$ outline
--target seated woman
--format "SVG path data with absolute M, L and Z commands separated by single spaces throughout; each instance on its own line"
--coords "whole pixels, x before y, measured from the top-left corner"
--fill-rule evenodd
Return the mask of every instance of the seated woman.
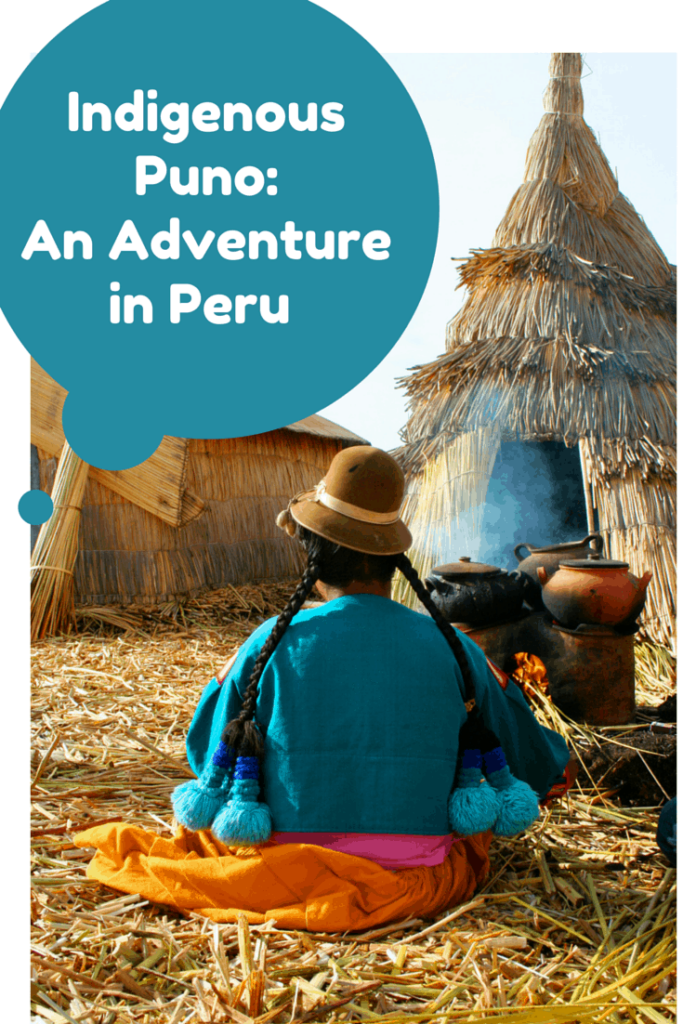
M 412 540 L 398 513 L 403 496 L 403 474 L 396 461 L 378 449 L 359 445 L 337 454 L 319 487 L 294 497 L 277 523 L 302 543 L 307 555 L 305 574 L 281 615 L 262 624 L 202 695 L 187 737 L 188 760 L 200 780 L 180 786 L 173 795 L 176 817 L 185 828 L 171 841 L 122 824 L 100 826 L 78 836 L 78 845 L 99 847 L 88 876 L 157 901 L 199 911 L 217 920 L 234 920 L 241 910 L 255 923 L 273 919 L 282 927 L 332 931 L 362 928 L 411 916 L 431 916 L 469 897 L 487 873 L 490 835 L 520 832 L 538 817 L 538 802 L 567 790 L 569 752 L 561 737 L 538 724 L 517 687 L 489 665 L 482 651 L 443 619 L 404 553 Z M 391 579 L 399 568 L 431 615 L 419 614 L 390 599 Z M 315 587 L 325 600 L 319 607 L 301 609 Z

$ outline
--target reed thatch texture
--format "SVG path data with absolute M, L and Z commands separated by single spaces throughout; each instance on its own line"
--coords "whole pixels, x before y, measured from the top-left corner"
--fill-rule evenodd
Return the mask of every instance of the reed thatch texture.
M 189 493 L 200 496 L 204 512 L 180 528 L 171 525 L 106 487 L 98 480 L 90 480 L 84 497 L 79 556 L 74 569 L 78 604 L 89 605 L 140 603 L 154 605 L 194 595 L 203 590 L 254 579 L 288 577 L 298 573 L 302 565 L 299 549 L 275 525 L 276 516 L 294 494 L 319 482 L 335 454 L 347 445 L 362 443 L 361 438 L 317 415 L 287 428 L 245 438 L 213 440 L 181 440 L 187 449 L 186 482 Z M 40 449 L 41 488 L 50 491 L 56 462 Z
M 623 475 L 601 476 L 601 455 L 585 438 L 580 443 L 591 495 L 597 510 L 601 531 L 609 541 L 611 556 L 630 563 L 632 573 L 641 576 L 647 569 L 653 572 L 646 607 L 641 616 L 644 634 L 657 637 L 662 643 L 675 634 L 676 574 L 676 489 L 675 478 L 652 477 L 644 487 L 638 466 L 627 468 Z
M 453 559 L 453 526 L 457 527 L 459 539 L 464 546 L 462 554 L 475 549 L 477 537 L 481 534 L 485 498 L 495 459 L 500 447 L 500 431 L 495 424 L 477 431 L 462 434 L 426 464 L 423 473 L 408 479 L 406 496 L 401 511 L 402 517 L 411 524 L 413 543 L 408 555 L 420 576 L 424 578 L 433 566 Z M 418 610 L 425 611 L 406 579 L 397 572 L 393 586 L 392 598 Z
M 40 529 L 31 559 L 31 638 L 35 640 L 64 630 L 74 618 L 74 568 L 77 556 L 79 527 L 82 506 L 89 468 L 65 442 L 61 452 L 52 490 L 53 513 Z
M 156 452 L 142 464 L 124 471 L 107 471 L 91 466 L 90 477 L 123 498 L 133 502 L 172 526 L 185 525 L 202 512 L 202 501 L 186 487 L 187 453 L 187 440 L 182 438 L 164 437 Z M 31 440 L 36 447 L 53 456 L 58 455 L 65 442 L 62 424 L 62 409 L 67 392 L 44 371 L 35 361 L 31 359 Z
M 362 439 L 354 433 L 318 414 L 314 414 L 287 426 L 287 430 L 294 433 L 301 433 L 316 437 L 333 439 L 343 442 L 345 447 L 347 442 L 353 445 L 361 443 L 368 444 L 369 442 Z
M 542 119 L 528 147 L 524 181 L 508 207 L 489 250 L 473 250 L 460 269 L 460 285 L 468 289 L 466 300 L 447 328 L 445 353 L 401 382 L 410 396 L 410 418 L 403 432 L 404 447 L 397 452 L 414 489 L 427 488 L 421 506 L 429 508 L 429 486 L 424 469 L 461 436 L 497 424 L 503 440 L 558 441 L 581 447 L 585 478 L 590 481 L 589 516 L 595 506 L 609 555 L 629 559 L 638 571 L 651 567 L 655 574 L 645 613 L 648 635 L 659 642 L 672 643 L 674 617 L 675 451 L 676 293 L 675 272 L 641 218 L 622 194 L 590 127 L 582 120 L 581 54 L 553 54 Z M 417 536 L 425 532 L 418 522 L 410 521 Z

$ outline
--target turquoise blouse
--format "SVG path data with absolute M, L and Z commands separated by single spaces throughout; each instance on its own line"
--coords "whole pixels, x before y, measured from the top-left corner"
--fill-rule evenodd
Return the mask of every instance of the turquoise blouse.
M 452 652 L 433 620 L 384 597 L 366 594 L 346 596 L 296 614 L 261 676 L 256 718 L 265 736 L 265 756 L 262 771 L 262 797 L 271 808 L 274 830 L 289 832 L 342 832 L 411 835 L 447 835 L 450 831 L 446 806 L 457 768 L 459 731 L 466 717 L 462 676 Z M 472 667 L 478 704 L 488 726 L 498 735 L 513 774 L 529 783 L 541 799 L 561 777 L 570 755 L 561 736 L 539 725 L 514 682 L 503 689 L 490 670 L 479 646 L 459 633 Z M 199 775 L 219 742 L 224 725 L 238 714 L 256 657 L 275 622 L 274 618 L 263 623 L 243 645 L 223 686 L 212 680 L 204 690 L 187 735 L 188 761 Z

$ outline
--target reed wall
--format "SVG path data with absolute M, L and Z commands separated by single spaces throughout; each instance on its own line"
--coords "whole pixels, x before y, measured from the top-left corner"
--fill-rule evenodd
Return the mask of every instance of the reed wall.
M 222 440 L 188 440 L 187 489 L 204 503 L 203 511 L 185 526 L 174 527 L 96 481 L 89 478 L 84 495 L 78 554 L 74 572 L 77 604 L 163 604 L 201 591 L 260 578 L 282 578 L 298 574 L 303 563 L 297 545 L 275 526 L 275 517 L 293 495 L 318 483 L 335 454 L 346 444 L 341 440 L 282 430 L 246 438 Z M 41 488 L 51 491 L 57 460 L 39 449 Z

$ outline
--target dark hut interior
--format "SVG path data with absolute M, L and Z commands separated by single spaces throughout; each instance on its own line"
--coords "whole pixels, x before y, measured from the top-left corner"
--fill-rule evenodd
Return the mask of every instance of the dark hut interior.
M 513 549 L 529 541 L 536 546 L 565 543 L 588 533 L 588 528 L 579 451 L 577 447 L 568 447 L 561 442 L 551 440 L 546 442 L 523 441 L 502 441 L 494 465 L 487 491 L 482 530 L 481 558 L 503 568 L 514 569 L 519 564 Z

